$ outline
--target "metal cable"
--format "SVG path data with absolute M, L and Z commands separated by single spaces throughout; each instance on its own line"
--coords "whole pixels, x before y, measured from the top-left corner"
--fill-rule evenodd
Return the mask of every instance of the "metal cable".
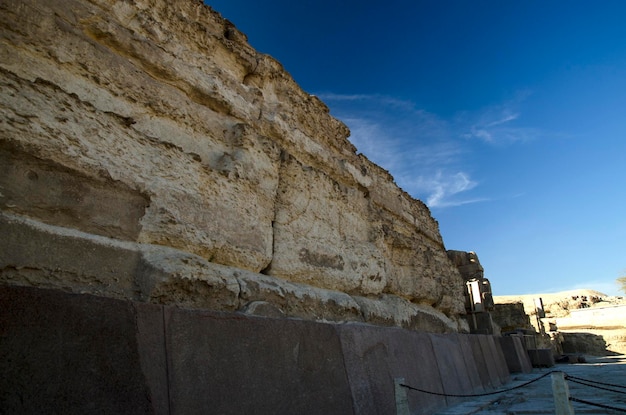
M 578 380 L 568 377 L 566 377 L 566 379 L 573 383 L 581 384 L 582 385 L 597 389 L 599 389 L 616 393 L 621 394 L 626 394 L 626 391 L 620 391 L 595 385 Z
M 615 411 L 622 412 L 626 413 L 626 409 L 622 408 L 614 407 L 607 405 L 592 402 L 572 397 L 569 397 L 570 401 L 578 402 L 581 403 L 606 409 L 609 409 Z
M 417 388 L 404 384 L 400 384 L 400 386 L 405 387 L 410 390 L 412 390 L 420 392 L 439 396 L 450 397 L 457 397 L 462 398 L 477 397 L 493 395 L 511 391 L 517 389 L 524 387 L 537 381 L 553 373 L 561 372 L 559 371 L 550 371 L 532 380 L 508 389 L 497 391 L 485 393 L 477 394 L 451 394 L 429 391 Z
M 574 379 L 587 382 L 594 384 L 598 384 L 602 385 L 607 386 L 622 388 L 626 389 L 626 386 L 615 384 L 601 382 L 578 377 L 567 374 L 566 377 L 570 379 Z

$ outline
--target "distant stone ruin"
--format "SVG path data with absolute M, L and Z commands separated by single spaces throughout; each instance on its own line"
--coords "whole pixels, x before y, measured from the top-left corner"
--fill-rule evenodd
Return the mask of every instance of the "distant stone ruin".
M 469 252 L 453 250 L 448 250 L 447 255 L 459 271 L 464 282 L 464 294 L 466 315 L 464 316 L 468 324 L 471 333 L 478 334 L 500 334 L 500 328 L 492 321 L 491 312 L 494 308 L 494 305 L 490 281 L 484 275 L 484 270 L 475 252 Z
M 556 293 L 519 296 L 501 296 L 495 297 L 496 306 L 493 315 L 494 320 L 501 326 L 503 332 L 512 332 L 537 333 L 537 339 L 543 346 L 552 348 L 557 356 L 563 354 L 576 354 L 605 355 L 626 353 L 626 298 L 614 297 L 595 291 L 582 289 Z M 541 298 L 543 313 L 538 313 L 536 303 Z

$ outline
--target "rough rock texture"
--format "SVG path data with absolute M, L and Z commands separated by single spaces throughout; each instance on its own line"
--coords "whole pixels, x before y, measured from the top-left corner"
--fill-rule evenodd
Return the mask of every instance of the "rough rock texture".
M 0 0 L 0 206 L 5 233 L 0 266 L 0 279 L 8 284 L 56 287 L 108 296 L 215 309 L 340 321 L 354 320 L 436 331 L 466 330 L 459 317 L 463 312 L 462 280 L 448 258 L 437 225 L 426 206 L 397 187 L 388 173 L 358 154 L 348 140 L 348 127 L 330 116 L 323 102 L 301 90 L 277 61 L 250 48 L 245 35 L 207 6 L 195 0 L 19 0 Z
M 491 312 L 494 322 L 501 327 L 502 332 L 510 332 L 518 330 L 524 330 L 530 332 L 534 332 L 534 328 L 531 324 L 529 315 L 526 313 L 523 302 L 513 303 L 495 304 L 494 310 Z
M 514 306 L 517 313 L 516 317 L 522 321 L 521 312 L 525 313 L 526 318 L 537 332 L 541 331 L 538 322 L 534 299 L 538 298 L 542 299 L 545 317 L 539 320 L 545 332 L 549 332 L 553 339 L 559 343 L 557 350 L 562 347 L 563 353 L 585 353 L 598 355 L 613 354 L 626 354 L 626 319 L 624 311 L 626 307 L 626 300 L 622 297 L 613 297 L 594 290 L 581 289 L 547 294 L 537 294 L 518 296 L 495 296 L 496 310 L 509 309 Z M 506 326 L 506 314 L 494 314 L 494 318 L 501 319 Z M 528 328 L 521 325 L 518 320 L 517 328 Z
M 593 307 L 570 310 L 569 316 L 556 319 L 556 325 L 564 338 L 563 348 L 584 343 L 583 339 L 587 339 L 589 344 L 585 347 L 608 354 L 626 354 L 626 300 L 619 301 L 615 298 L 605 298 L 600 301 L 596 301 Z
M 447 254 L 449 258 L 459 270 L 464 280 L 467 281 L 474 278 L 479 278 L 484 276 L 484 270 L 475 252 L 470 252 L 454 250 L 448 250 Z

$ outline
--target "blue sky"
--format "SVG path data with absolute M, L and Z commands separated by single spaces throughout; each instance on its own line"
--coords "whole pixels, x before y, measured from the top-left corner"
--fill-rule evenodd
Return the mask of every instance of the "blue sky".
M 360 152 L 389 171 L 402 189 L 427 204 L 438 223 L 447 249 L 476 251 L 497 295 L 524 294 L 582 288 L 594 289 L 613 295 L 619 295 L 615 279 L 626 274 L 626 42 L 626 1 L 513 1 L 491 0 L 407 1 L 329 0 L 271 1 L 218 0 L 206 2 L 245 33 L 253 47 L 278 59 L 304 90 L 321 98 L 336 116 L 351 128 L 351 140 Z

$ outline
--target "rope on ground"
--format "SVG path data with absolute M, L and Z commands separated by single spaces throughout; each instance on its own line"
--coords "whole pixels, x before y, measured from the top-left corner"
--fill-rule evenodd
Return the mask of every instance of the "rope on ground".
M 622 394 L 626 394 L 626 391 L 617 390 L 605 387 L 604 386 L 608 386 L 615 388 L 622 388 L 626 389 L 626 386 L 621 385 L 602 382 L 592 380 L 569 375 L 566 374 L 565 377 L 568 381 L 593 388 L 608 391 L 615 393 Z M 625 413 L 626 413 L 626 409 L 607 405 L 589 401 L 569 396 L 570 401 L 577 402 L 588 405 Z M 598 386 L 600 385 L 605 385 L 603 386 Z
M 600 382 L 599 381 L 591 380 L 574 376 L 568 374 L 565 376 L 569 379 L 575 379 L 581 381 L 587 382 L 591 384 L 596 384 L 613 387 L 621 388 L 626 389 L 626 386 L 616 384 Z
M 592 406 L 598 407 L 615 411 L 622 412 L 626 413 L 626 409 L 622 408 L 614 407 L 607 405 L 592 402 L 572 397 L 568 398 L 572 401 L 581 403 Z
M 412 390 L 420 392 L 439 396 L 465 398 L 486 396 L 498 394 L 507 392 L 527 386 L 556 372 L 561 372 L 559 371 L 550 371 L 532 380 L 508 389 L 478 394 L 451 394 L 429 391 L 417 388 L 404 384 L 400 384 L 400 386 L 405 387 L 410 390 Z
M 621 391 L 608 388 L 592 384 L 593 383 L 587 383 L 587 381 L 576 380 L 576 379 L 566 376 L 566 379 L 571 382 L 597 389 L 608 391 L 620 394 L 626 394 L 626 391 Z

